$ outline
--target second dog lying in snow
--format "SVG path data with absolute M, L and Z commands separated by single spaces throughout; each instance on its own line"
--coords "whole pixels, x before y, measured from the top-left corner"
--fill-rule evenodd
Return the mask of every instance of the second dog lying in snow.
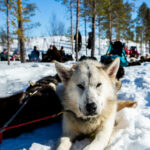
M 64 90 L 62 96 L 62 102 L 64 109 L 68 112 L 63 115 L 63 135 L 60 140 L 60 143 L 57 150 L 70 150 L 72 146 L 72 142 L 77 139 L 83 137 L 90 137 L 93 139 L 91 143 L 84 148 L 84 150 L 103 150 L 108 144 L 113 131 L 113 129 L 115 122 L 116 112 L 126 106 L 127 104 L 122 103 L 118 103 L 117 98 L 117 92 L 120 88 L 120 82 L 116 80 L 116 75 L 119 67 L 120 61 L 119 59 L 116 59 L 107 67 L 95 61 L 89 60 L 83 61 L 69 69 L 58 63 L 56 63 L 56 69 L 64 85 Z

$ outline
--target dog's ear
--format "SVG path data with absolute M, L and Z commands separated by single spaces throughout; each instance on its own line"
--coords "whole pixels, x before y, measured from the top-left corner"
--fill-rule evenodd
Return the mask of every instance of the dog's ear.
M 73 69 L 68 68 L 61 64 L 56 61 L 55 62 L 55 67 L 57 72 L 63 83 L 65 83 L 69 80 L 71 76 L 73 71 L 71 70 Z
M 110 77 L 116 77 L 120 64 L 120 58 L 116 58 L 109 66 L 106 70 L 106 71 Z

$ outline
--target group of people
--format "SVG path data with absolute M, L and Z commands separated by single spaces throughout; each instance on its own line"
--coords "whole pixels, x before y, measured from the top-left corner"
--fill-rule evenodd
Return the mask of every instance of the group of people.
M 42 61 L 43 62 L 51 62 L 52 60 L 56 60 L 60 59 L 60 58 L 65 56 L 64 47 L 62 46 L 60 50 L 57 49 L 55 45 L 50 45 L 49 49 L 47 50 L 46 54 L 42 53 L 42 60 L 40 60 L 40 52 L 38 51 L 36 46 L 34 46 L 34 48 L 32 52 L 30 52 L 32 53 L 28 55 L 29 57 L 29 61 L 38 62 Z
M 55 45 L 50 45 L 50 46 L 46 54 L 42 53 L 42 62 L 51 62 L 55 60 L 60 62 L 64 62 L 69 60 L 73 60 L 72 55 L 65 54 L 63 45 L 60 50 L 57 49 Z
M 139 52 L 138 52 L 136 47 L 135 46 L 131 46 L 129 50 L 127 47 L 124 48 L 127 56 L 129 56 L 131 59 L 131 57 L 138 58 L 139 56 Z
M 48 49 L 46 54 L 43 54 L 42 52 L 42 61 L 40 58 L 40 53 L 38 49 L 37 50 L 37 46 L 34 46 L 34 47 L 30 54 L 28 55 L 30 63 L 31 62 L 41 62 L 39 61 L 46 62 L 51 62 L 52 60 L 63 61 L 64 59 L 64 57 L 65 59 L 67 55 L 65 55 L 64 49 L 63 45 L 60 50 L 57 49 L 55 45 L 50 45 L 49 49 Z M 0 54 L 0 61 L 7 61 L 8 59 L 8 51 L 7 49 L 3 49 L 3 50 Z M 20 60 L 20 55 L 18 50 L 15 50 L 12 56 L 10 54 L 10 60 Z
M 19 61 L 20 59 L 20 54 L 18 49 L 16 49 L 13 53 L 12 55 L 9 55 L 9 59 L 12 61 L 16 60 Z M 2 52 L 0 54 L 0 61 L 7 61 L 8 59 L 8 51 L 5 47 Z

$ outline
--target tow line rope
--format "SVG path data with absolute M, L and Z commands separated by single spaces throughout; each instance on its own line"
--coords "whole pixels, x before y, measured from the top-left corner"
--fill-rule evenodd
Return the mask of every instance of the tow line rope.
M 24 123 L 23 123 L 16 125 L 8 127 L 8 126 L 15 118 L 24 107 L 28 102 L 31 96 L 35 95 L 38 91 L 38 90 L 32 93 L 30 93 L 29 97 L 26 99 L 25 97 L 24 102 L 15 114 L 6 122 L 2 128 L 0 128 L 0 144 L 2 143 L 3 137 L 3 133 L 8 130 L 9 130 L 23 126 L 38 122 L 50 119 L 50 118 L 54 118 L 62 114 L 63 113 L 65 112 L 60 112 L 51 116 L 48 116 L 41 118 L 31 121 Z

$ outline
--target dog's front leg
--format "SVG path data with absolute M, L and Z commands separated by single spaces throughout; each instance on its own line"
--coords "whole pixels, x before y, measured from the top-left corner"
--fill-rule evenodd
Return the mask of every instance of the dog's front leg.
M 63 117 L 63 135 L 59 140 L 59 144 L 57 148 L 57 150 L 70 150 L 72 146 L 72 141 L 74 137 L 74 131 L 71 130 L 69 122 L 67 117 L 66 116 L 65 114 Z
M 104 148 L 108 145 L 113 129 L 115 120 L 115 116 L 116 112 L 115 111 L 107 118 L 108 119 L 104 121 L 101 127 L 102 128 L 99 128 L 96 134 L 95 139 L 91 142 L 92 143 L 88 145 L 82 150 L 104 150 Z
M 70 149 L 72 145 L 72 143 L 69 137 L 61 137 L 59 143 L 59 147 L 58 145 L 57 150 L 70 150 Z

